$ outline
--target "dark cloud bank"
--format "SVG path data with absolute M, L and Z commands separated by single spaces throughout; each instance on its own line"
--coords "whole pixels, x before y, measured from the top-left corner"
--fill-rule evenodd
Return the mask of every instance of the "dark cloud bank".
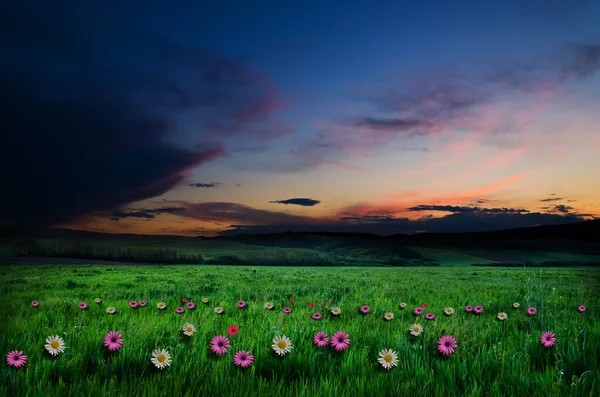
M 316 205 L 320 203 L 320 202 L 321 201 L 308 198 L 290 198 L 292 199 L 268 201 L 270 202 L 268 203 L 274 203 L 290 205 L 306 206 L 310 206 L 311 207 Z
M 3 193 L 0 197 L 0 221 L 51 224 L 70 222 L 90 212 L 111 211 L 130 203 L 162 194 L 184 181 L 187 171 L 222 155 L 226 150 L 217 137 L 243 133 L 245 137 L 272 133 L 266 123 L 278 100 L 274 89 L 265 77 L 235 60 L 215 52 L 176 45 L 151 33 L 138 31 L 129 23 L 102 19 L 111 14 L 105 6 L 100 13 L 82 4 L 70 2 L 77 17 L 66 19 L 63 7 L 39 4 L 29 7 L 14 2 L 2 7 L 0 18 L 0 126 L 0 165 L 3 170 Z M 197 122 L 193 145 L 177 146 L 178 125 L 175 119 L 183 113 Z M 146 211 L 124 215 L 150 219 L 156 213 Z M 125 214 L 116 212 L 116 219 Z

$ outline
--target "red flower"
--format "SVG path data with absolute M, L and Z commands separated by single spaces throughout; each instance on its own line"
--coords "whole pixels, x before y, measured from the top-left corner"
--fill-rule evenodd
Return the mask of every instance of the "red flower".
M 294 298 L 290 298 L 289 302 L 290 300 L 290 303 L 294 303 L 295 302 Z
M 187 301 L 187 299 L 186 298 L 182 298 L 181 301 L 182 303 L 186 303 Z
M 315 304 L 311 302 L 310 304 L 309 302 L 309 307 L 312 308 L 316 305 Z
M 422 303 L 422 305 L 421 306 L 425 308 L 426 307 L 428 307 L 428 304 L 426 303 Z
M 239 332 L 239 328 L 235 325 L 232 325 L 228 327 L 227 331 L 229 335 L 235 335 Z

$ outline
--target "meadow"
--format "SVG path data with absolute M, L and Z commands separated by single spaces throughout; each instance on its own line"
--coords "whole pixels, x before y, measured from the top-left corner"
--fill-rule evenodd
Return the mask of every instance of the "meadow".
M 4 357 L 0 372 L 0 395 L 22 396 L 117 395 L 230 396 L 400 396 L 502 396 L 600 396 L 600 327 L 598 303 L 600 268 L 529 269 L 517 268 L 432 267 L 414 268 L 358 268 L 191 266 L 20 265 L 0 267 L 0 350 L 5 358 L 9 351 L 21 350 L 29 357 L 25 367 L 9 368 Z M 313 337 L 319 330 L 331 335 L 340 329 L 348 333 L 352 344 L 343 352 L 314 346 Z M 232 344 L 227 355 L 216 357 L 209 349 L 209 340 L 216 335 L 228 336 Z M 54 358 L 44 350 L 45 338 L 57 334 L 66 342 L 66 351 Z M 124 346 L 117 352 L 108 352 L 101 342 L 111 329 L 123 333 Z M 454 355 L 442 356 L 436 349 L 436 342 L 441 335 L 454 335 L 458 345 Z M 159 371 L 150 361 L 153 349 L 164 348 L 170 352 L 173 364 Z M 273 337 L 284 334 L 292 340 L 293 350 L 281 358 L 271 348 Z M 398 365 L 386 371 L 378 362 L 378 352 L 387 347 L 398 353 Z M 239 350 L 249 350 L 255 357 L 254 365 L 245 369 L 233 365 L 233 354 Z M 553 348 L 544 348 L 538 339 L 545 330 L 555 332 L 557 340 Z M 413 314 L 413 308 L 423 305 L 438 317 L 431 321 Z M 176 314 L 183 297 L 196 303 L 197 308 Z M 416 322 L 423 325 L 425 331 L 418 337 L 409 336 L 409 327 Z M 180 331 L 185 323 L 195 324 L 197 332 L 189 338 Z M 483 314 L 465 313 L 465 305 L 483 305 Z M 148 301 L 147 307 L 129 308 L 130 300 Z M 230 324 L 239 326 L 238 335 L 226 334 Z M 358 314 L 362 304 L 371 306 L 369 314 Z M 339 317 L 329 314 L 334 305 L 342 308 Z M 525 314 L 529 305 L 538 308 L 534 317 Z M 310 316 L 315 312 L 323 313 L 323 320 L 315 321 Z M 445 316 L 444 307 L 454 307 L 456 314 Z M 263 303 L 273 301 L 275 309 L 265 311 Z M 506 311 L 508 320 L 498 321 L 497 313 Z M 383 315 L 392 311 L 396 318 L 386 322 Z M 249 304 L 244 310 L 235 305 L 240 299 Z M 216 315 L 213 310 L 218 305 L 224 308 L 224 314 Z M 77 307 L 82 300 L 90 305 L 86 311 Z M 164 300 L 168 307 L 158 311 L 156 304 Z M 109 305 L 118 309 L 112 316 L 105 311 Z M 281 311 L 286 305 L 294 310 L 287 315 Z M 580 304 L 588 308 L 581 314 L 577 309 Z M 398 308 L 401 302 L 408 304 L 405 310 Z M 34 300 L 39 301 L 39 307 L 31 307 Z

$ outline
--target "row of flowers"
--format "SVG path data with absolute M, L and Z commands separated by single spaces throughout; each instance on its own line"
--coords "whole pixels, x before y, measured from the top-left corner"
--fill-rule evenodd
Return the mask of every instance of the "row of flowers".
M 481 314 L 485 311 L 482 305 L 473 306 L 467 305 L 464 310 L 469 313 Z M 147 306 L 147 301 L 130 301 L 129 306 L 134 309 Z M 415 307 L 412 313 L 416 316 L 422 315 L 424 311 L 422 307 L 428 307 L 428 303 L 424 303 L 419 307 Z M 182 301 L 187 309 L 192 310 L 196 309 L 196 304 L 184 298 Z M 364 305 L 359 308 L 358 312 L 364 315 L 368 314 L 371 310 L 370 306 Z M 454 307 L 445 307 L 443 313 L 449 317 L 455 313 Z M 340 308 L 336 306 L 330 309 L 331 314 L 338 317 L 342 312 Z M 535 315 L 538 310 L 534 307 L 528 307 L 526 313 L 531 316 Z M 238 301 L 236 305 L 239 309 L 245 309 L 248 304 L 244 301 Z M 267 310 L 273 310 L 275 306 L 272 302 L 266 302 L 263 307 Z M 387 312 L 383 315 L 386 320 L 393 320 L 395 315 L 391 312 Z M 313 320 L 319 320 L 324 317 L 320 312 L 312 313 Z M 424 315 L 427 320 L 435 320 L 436 314 L 429 312 Z M 78 307 L 82 310 L 87 310 L 89 306 L 86 302 L 79 302 Z M 113 305 L 106 308 L 107 313 L 112 314 L 116 313 L 117 309 Z M 161 310 L 165 310 L 168 305 L 164 302 L 160 302 L 155 306 Z M 222 314 L 224 310 L 223 306 L 218 306 L 213 309 L 216 314 Z M 292 307 L 283 307 L 281 312 L 288 314 L 293 312 Z M 186 312 L 184 307 L 176 307 L 175 312 L 179 314 Z M 498 319 L 503 320 L 507 318 L 506 313 L 502 312 L 498 314 Z M 403 310 L 408 306 L 403 301 L 399 306 L 399 310 Z M 582 305 L 576 309 L 580 312 L 586 312 L 586 307 Z M 32 301 L 32 307 L 39 307 L 39 301 Z M 512 308 L 517 309 L 521 306 L 515 301 Z M 202 299 L 203 304 L 209 304 L 209 300 L 206 298 Z M 99 304 L 102 302 L 100 298 L 96 298 L 95 302 Z M 311 302 L 308 306 L 312 308 L 316 305 Z M 293 299 L 289 300 L 293 303 Z
M 339 330 L 330 337 L 327 333 L 321 331 L 316 333 L 313 338 L 313 343 L 319 348 L 330 346 L 336 351 L 343 351 L 349 348 L 351 341 L 348 333 Z M 65 340 L 57 335 L 51 335 L 45 339 L 46 344 L 44 346 L 47 352 L 53 356 L 57 356 L 65 351 Z M 223 335 L 217 335 L 210 340 L 210 349 L 215 355 L 220 356 L 227 354 L 231 344 L 229 339 Z M 291 352 L 293 347 L 292 342 L 286 335 L 274 337 L 271 346 L 276 355 L 283 356 Z M 444 356 L 452 355 L 458 346 L 455 338 L 450 335 L 444 335 L 437 340 L 437 350 Z M 117 331 L 111 331 L 103 338 L 103 345 L 111 352 L 120 350 L 123 346 L 123 335 Z M 171 365 L 171 355 L 166 349 L 157 349 L 152 352 L 151 362 L 160 370 Z M 398 354 L 391 349 L 384 349 L 379 352 L 378 361 L 386 370 L 398 364 Z M 251 366 L 255 358 L 250 351 L 239 350 L 235 353 L 233 360 L 234 364 L 243 368 Z M 17 368 L 24 366 L 27 362 L 28 358 L 22 351 L 14 350 L 7 355 L 6 361 L 8 365 Z M 540 344 L 547 348 L 554 346 L 557 337 L 551 332 L 544 332 L 540 338 Z M 408 333 L 416 338 L 421 335 L 424 329 L 422 325 L 415 323 L 409 327 Z M 192 337 L 196 332 L 196 327 L 189 323 L 184 325 L 181 330 L 185 336 Z M 230 325 L 227 330 L 228 335 L 235 335 L 240 331 L 236 325 Z

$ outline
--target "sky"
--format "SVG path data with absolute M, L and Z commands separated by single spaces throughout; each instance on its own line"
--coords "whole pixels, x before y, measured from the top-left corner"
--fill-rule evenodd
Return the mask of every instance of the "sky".
M 0 221 L 116 233 L 203 235 L 305 231 L 364 232 L 378 234 L 481 231 L 573 222 L 600 217 L 600 26 L 600 2 L 591 0 L 415 1 L 218 1 L 86 2 L 63 0 L 60 5 L 10 1 L 0 15 L 0 160 L 4 186 L 0 199 Z

